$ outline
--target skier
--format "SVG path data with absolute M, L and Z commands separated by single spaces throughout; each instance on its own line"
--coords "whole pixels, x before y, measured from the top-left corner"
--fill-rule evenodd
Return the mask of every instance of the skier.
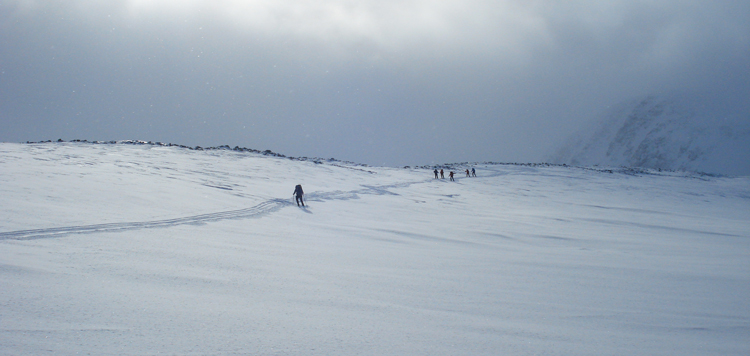
M 435 179 L 438 179 L 438 172 L 436 168 L 434 171 Z
M 474 177 L 476 177 L 475 169 L 473 168 L 471 170 L 473 178 Z
M 296 185 L 295 190 L 293 194 L 295 196 L 297 205 L 300 206 L 300 202 L 303 208 L 305 206 L 304 204 L 303 197 L 304 193 L 302 188 L 300 184 Z
M 466 175 L 466 177 L 470 177 L 470 172 L 467 168 L 465 171 Z
M 449 174 L 450 181 L 454 181 L 454 172 L 452 171 L 450 171 Z
M 440 171 L 440 178 L 443 179 L 444 179 L 444 172 L 442 168 Z

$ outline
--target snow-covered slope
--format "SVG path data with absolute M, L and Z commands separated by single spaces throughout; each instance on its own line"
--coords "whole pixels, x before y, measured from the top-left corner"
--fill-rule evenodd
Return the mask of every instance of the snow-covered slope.
M 696 171 L 733 175 L 750 175 L 750 111 L 747 104 L 747 98 L 709 98 L 694 93 L 684 94 L 664 96 L 650 96 L 641 100 L 625 103 L 612 108 L 594 125 L 576 135 L 552 157 L 551 162 L 587 166 L 594 165 L 640 167 L 659 169 Z
M 203 151 L 150 145 L 51 143 L 43 144 L 0 144 L 0 354 L 206 355 L 748 355 L 750 341 L 750 179 L 627 170 L 613 171 L 553 166 L 476 164 L 477 178 L 468 178 L 459 172 L 455 182 L 433 179 L 431 170 L 366 167 L 331 161 L 305 161 L 230 150 Z M 299 209 L 290 199 L 295 184 L 303 184 L 310 207 Z

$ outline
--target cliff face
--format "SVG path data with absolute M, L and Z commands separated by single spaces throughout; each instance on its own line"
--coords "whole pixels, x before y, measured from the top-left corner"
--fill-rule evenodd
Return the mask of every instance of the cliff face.
M 746 110 L 747 105 L 739 101 L 716 101 L 695 95 L 649 96 L 643 99 L 622 104 L 612 108 L 603 115 L 589 128 L 574 136 L 551 157 L 552 162 L 586 166 L 591 165 L 620 166 L 693 171 L 735 175 L 750 175 L 750 111 Z

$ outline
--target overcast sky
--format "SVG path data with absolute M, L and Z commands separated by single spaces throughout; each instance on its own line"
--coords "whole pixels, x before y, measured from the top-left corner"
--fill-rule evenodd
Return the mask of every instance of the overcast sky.
M 607 106 L 648 94 L 690 89 L 717 91 L 749 90 L 750 73 L 750 1 L 524 0 L 464 0 L 458 1 L 392 0 L 263 0 L 3 0 L 0 9 L 0 141 L 15 142 L 64 139 L 110 140 L 135 139 L 205 146 L 226 145 L 270 150 L 292 156 L 331 157 L 376 165 L 409 165 L 471 161 L 536 161 Z

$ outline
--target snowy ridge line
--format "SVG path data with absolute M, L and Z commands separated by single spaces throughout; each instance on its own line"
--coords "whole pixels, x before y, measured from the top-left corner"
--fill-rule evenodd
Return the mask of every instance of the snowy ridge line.
M 624 166 L 614 167 L 601 166 L 597 165 L 591 166 L 572 165 L 563 163 L 550 163 L 544 162 L 540 163 L 498 162 L 486 161 L 484 162 L 473 162 L 445 163 L 436 165 L 418 166 L 412 167 L 415 169 L 448 169 L 461 170 L 478 166 L 510 166 L 539 168 L 556 167 L 572 169 L 577 169 L 602 173 L 632 175 L 636 176 L 641 175 L 677 175 L 701 179 L 726 177 L 726 175 L 706 172 L 655 168 L 633 167 Z M 408 170 L 412 166 L 405 166 Z
M 114 145 L 118 144 L 125 145 L 145 145 L 167 147 L 174 147 L 197 151 L 226 150 L 240 152 L 246 152 L 281 158 L 287 158 L 291 160 L 304 161 L 309 161 L 318 164 L 325 162 L 331 163 L 334 162 L 355 166 L 368 167 L 368 165 L 349 161 L 345 161 L 332 158 L 327 159 L 315 157 L 293 157 L 267 150 L 259 150 L 236 146 L 232 148 L 228 145 L 224 145 L 213 147 L 206 147 L 196 146 L 194 147 L 178 144 L 138 140 L 100 141 L 92 141 L 76 139 L 68 142 L 75 143 L 110 145 Z M 59 138 L 57 141 L 48 140 L 35 142 L 27 141 L 24 143 L 29 144 L 63 143 L 67 142 Z M 331 164 L 342 168 L 355 169 L 355 168 L 333 164 Z M 362 169 L 356 169 L 373 174 L 377 172 Z
M 151 228 L 168 227 L 191 224 L 201 224 L 207 222 L 234 219 L 256 217 L 276 211 L 285 206 L 292 205 L 292 202 L 282 199 L 273 199 L 261 203 L 253 207 L 249 208 L 170 219 L 140 222 L 130 222 L 74 226 L 53 228 L 0 232 L 0 240 L 30 240 L 57 237 L 72 234 L 81 234 L 99 232 L 112 232 Z
M 655 168 L 622 166 L 605 168 L 598 165 L 589 166 L 581 165 L 574 165 L 563 163 L 551 163 L 547 162 L 535 163 L 503 162 L 485 161 L 483 162 L 468 162 L 435 164 L 431 165 L 403 166 L 402 169 L 456 169 L 461 170 L 480 165 L 493 165 L 535 167 L 559 167 L 579 169 L 611 174 L 616 173 L 631 175 L 644 175 L 685 174 L 699 179 L 725 177 L 725 174 L 686 170 L 661 168 Z M 205 151 L 220 150 L 252 153 L 298 161 L 312 162 L 316 164 L 327 163 L 332 166 L 365 172 L 371 174 L 378 174 L 374 171 L 355 167 L 371 167 L 366 164 L 332 158 L 306 157 L 293 157 L 267 150 L 260 150 L 237 146 L 233 148 L 228 145 L 224 145 L 212 147 L 191 146 L 155 141 L 130 140 L 92 141 L 76 139 L 66 142 L 102 145 L 144 145 L 181 148 L 196 151 Z M 50 140 L 42 141 L 26 141 L 25 144 L 66 143 L 61 139 L 54 141 Z

